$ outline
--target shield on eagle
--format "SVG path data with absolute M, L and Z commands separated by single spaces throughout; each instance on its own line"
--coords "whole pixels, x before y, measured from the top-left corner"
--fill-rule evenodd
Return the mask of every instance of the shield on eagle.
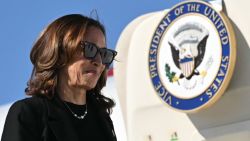
M 182 59 L 180 62 L 180 68 L 183 74 L 186 78 L 190 76 L 190 74 L 191 76 L 193 72 L 195 67 L 194 66 L 195 62 L 194 64 L 194 59 L 192 58 L 184 58 L 186 59 Z

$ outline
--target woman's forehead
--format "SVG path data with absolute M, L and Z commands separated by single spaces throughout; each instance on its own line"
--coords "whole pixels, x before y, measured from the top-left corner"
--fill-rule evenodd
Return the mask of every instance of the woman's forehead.
M 102 29 L 92 26 L 88 28 L 87 28 L 84 39 L 84 41 L 87 41 L 93 43 L 99 47 L 104 48 L 102 47 L 106 47 L 106 41 L 105 36 L 101 30 Z

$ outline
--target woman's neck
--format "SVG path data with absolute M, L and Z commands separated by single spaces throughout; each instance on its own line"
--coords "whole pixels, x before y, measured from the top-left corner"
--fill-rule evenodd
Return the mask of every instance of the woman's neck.
M 73 88 L 67 85 L 59 85 L 57 89 L 57 92 L 60 98 L 65 101 L 68 102 L 79 105 L 83 105 L 86 104 L 86 90 L 84 89 L 77 88 Z

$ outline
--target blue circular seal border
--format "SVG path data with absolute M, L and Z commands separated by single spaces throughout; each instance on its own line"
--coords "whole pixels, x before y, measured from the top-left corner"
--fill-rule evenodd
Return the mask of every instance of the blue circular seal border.
M 192 1 L 188 2 L 184 2 L 179 4 L 170 10 L 164 17 L 160 22 L 154 33 L 150 44 L 149 53 L 148 57 L 149 57 L 148 61 L 150 77 L 154 87 L 159 97 L 170 106 L 175 109 L 180 110 L 185 112 L 192 111 L 200 109 L 209 103 L 216 96 L 218 91 L 222 91 L 220 89 L 224 82 L 226 77 L 230 77 L 229 79 L 230 81 L 231 76 L 227 76 L 230 68 L 234 70 L 234 64 L 230 67 L 228 66 L 232 63 L 232 59 L 236 60 L 230 56 L 232 51 L 231 48 L 231 37 L 228 37 L 228 42 L 223 41 L 223 37 L 229 36 L 229 30 L 225 22 L 223 17 L 208 4 L 204 2 Z M 158 49 L 160 42 L 152 42 L 154 38 L 158 38 L 160 41 L 164 33 L 171 23 L 180 17 L 191 13 L 195 14 L 199 14 L 206 17 L 213 23 L 217 30 L 220 37 L 221 43 L 222 52 L 221 57 L 222 55 L 221 64 L 219 70 L 216 77 L 212 83 L 203 93 L 196 97 L 189 99 L 182 99 L 175 96 L 166 89 L 161 81 L 160 76 L 159 78 L 157 63 Z M 208 11 L 216 13 L 216 15 L 219 17 L 214 20 L 213 17 L 209 16 Z M 223 28 L 227 31 L 223 34 L 222 38 L 220 32 Z M 222 72 L 226 75 L 220 75 L 220 71 L 224 71 Z M 189 8 L 192 7 L 198 6 L 195 8 Z M 224 88 L 222 94 L 226 88 Z

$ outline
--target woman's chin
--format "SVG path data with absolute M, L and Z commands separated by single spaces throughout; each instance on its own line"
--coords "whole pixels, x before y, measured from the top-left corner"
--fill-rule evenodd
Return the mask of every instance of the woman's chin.
M 94 89 L 96 85 L 92 84 L 91 85 L 89 84 L 87 85 L 81 85 L 80 87 L 88 91 Z

